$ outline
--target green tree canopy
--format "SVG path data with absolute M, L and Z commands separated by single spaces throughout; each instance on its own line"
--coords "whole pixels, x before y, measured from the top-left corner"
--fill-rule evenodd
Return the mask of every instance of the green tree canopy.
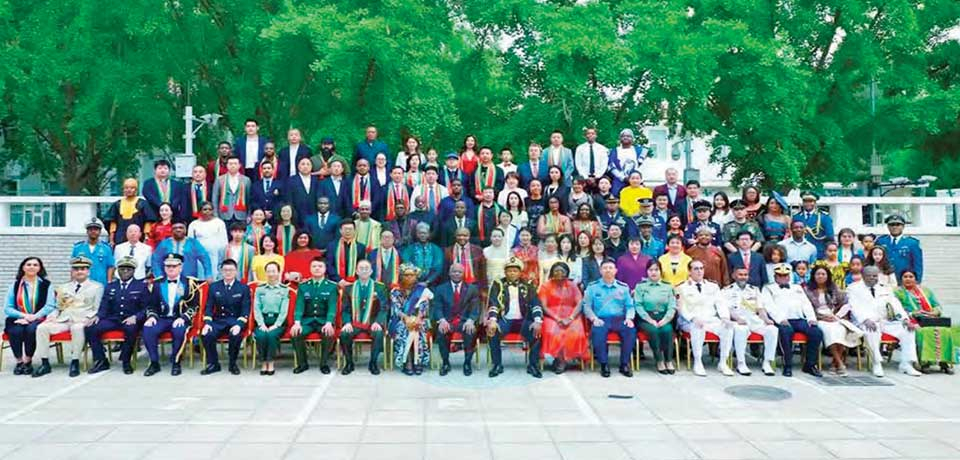
M 914 174 L 935 168 L 960 170 L 960 44 L 946 35 L 958 26 L 960 4 L 952 0 L 846 0 L 811 2 L 736 0 L 476 1 L 396 1 L 208 0 L 146 1 L 0 0 L 0 42 L 6 58 L 0 66 L 6 147 L 0 155 L 51 178 L 61 177 L 69 193 L 97 193 L 111 174 L 130 174 L 138 164 L 129 160 L 141 151 L 182 149 L 182 110 L 188 101 L 199 112 L 225 113 L 224 126 L 238 134 L 246 117 L 257 117 L 265 134 L 283 143 L 288 127 L 300 127 L 314 146 L 322 136 L 335 135 L 340 151 L 350 151 L 366 124 L 375 124 L 395 150 L 409 134 L 442 151 L 457 149 L 468 132 L 495 148 L 510 146 L 522 155 L 529 140 L 545 141 L 550 131 L 560 128 L 571 142 L 579 139 L 583 126 L 598 126 L 602 142 L 613 143 L 620 128 L 664 123 L 729 147 L 713 159 L 736 172 L 734 180 L 762 171 L 770 187 L 809 186 L 826 180 L 855 181 L 865 177 L 873 140 L 890 165 L 889 173 Z M 209 156 L 224 133 L 201 131 L 196 150 Z M 871 116 L 867 89 L 873 79 L 879 83 L 876 116 Z

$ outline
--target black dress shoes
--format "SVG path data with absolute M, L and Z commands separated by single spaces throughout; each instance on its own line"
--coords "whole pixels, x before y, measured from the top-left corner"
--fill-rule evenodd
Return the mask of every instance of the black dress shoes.
M 502 365 L 494 365 L 491 369 L 488 374 L 490 378 L 494 378 L 503 373 L 503 369 Z
M 76 360 L 71 360 L 69 367 L 69 377 L 76 377 L 80 375 L 80 365 L 79 360 L 74 359 Z
M 471 376 L 473 371 L 472 366 L 469 361 L 466 361 L 463 366 L 463 372 L 464 376 Z
M 601 376 L 604 378 L 609 378 L 611 374 L 609 367 L 609 365 L 605 364 L 601 364 Z
M 793 368 L 785 367 L 782 372 L 782 375 L 786 377 L 791 377 L 793 376 L 792 369 Z
M 623 365 L 622 364 L 619 368 L 619 373 L 624 376 L 629 378 L 633 377 L 633 373 L 629 366 Z
M 151 362 L 145 371 L 144 374 L 145 377 L 149 377 L 156 374 L 160 372 L 161 368 L 158 362 Z
M 108 361 L 104 359 L 105 360 L 98 360 L 94 362 L 92 366 L 87 372 L 89 374 L 95 374 L 99 372 L 105 371 L 110 369 L 110 365 Z
M 320 372 L 323 374 L 330 374 L 331 370 L 329 366 L 325 364 L 320 366 Z
M 178 363 L 176 363 L 171 366 L 171 376 L 177 376 L 181 375 L 182 371 L 182 366 Z
M 240 370 L 239 366 L 235 363 L 231 364 L 230 364 L 228 368 L 229 372 L 233 375 L 240 375 Z
M 33 369 L 32 376 L 34 378 L 43 376 L 47 374 L 51 373 L 51 368 L 47 359 L 43 359 L 40 366 L 34 370 Z
M 450 372 L 451 368 L 451 367 L 449 363 L 443 363 L 440 368 L 439 373 L 440 376 L 445 376 Z
M 293 373 L 296 374 L 300 374 L 308 370 L 309 366 L 305 364 L 301 365 L 299 365 L 293 369 Z M 262 374 L 260 375 L 264 375 L 266 374 Z
M 527 366 L 527 373 L 535 378 L 542 378 L 542 374 L 539 369 L 539 365 L 532 364 Z
M 24 363 L 22 363 L 18 362 L 13 372 L 15 376 L 16 375 L 23 375 L 23 373 Z
M 201 371 L 200 375 L 208 375 L 219 372 L 222 370 L 220 365 L 218 364 L 209 364 Z
M 122 364 L 122 370 L 125 375 L 129 375 L 133 373 L 135 371 L 134 370 L 130 362 L 125 362 L 123 363 Z
M 354 371 L 355 367 L 353 362 L 347 362 L 341 372 L 342 375 L 348 375 L 352 373 Z
M 814 365 L 815 366 L 806 366 L 803 368 L 803 372 L 811 375 L 818 378 L 822 377 L 822 374 L 818 367 Z
M 371 375 L 379 375 L 380 373 L 380 369 L 378 365 L 375 361 L 373 361 L 368 365 L 368 369 Z

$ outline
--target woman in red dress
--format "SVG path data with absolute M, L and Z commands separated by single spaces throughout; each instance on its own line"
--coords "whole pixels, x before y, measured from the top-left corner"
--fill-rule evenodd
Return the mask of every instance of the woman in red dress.
M 284 256 L 284 267 L 283 280 L 288 283 L 293 282 L 297 282 L 310 277 L 310 264 L 314 258 L 324 255 L 320 250 L 312 248 L 312 237 L 309 232 L 301 230 L 296 233 L 294 239 L 294 249 Z
M 538 258 L 539 248 L 532 243 L 532 233 L 530 229 L 526 228 L 522 228 L 518 233 L 519 244 L 512 251 L 514 256 L 520 259 L 524 263 L 524 267 L 521 273 L 521 279 L 525 281 L 529 282 L 535 286 L 539 285 L 539 269 Z
M 156 249 L 160 242 L 172 235 L 173 213 L 171 205 L 168 203 L 162 203 L 158 209 L 159 220 L 151 227 L 147 242 L 152 248 Z
M 538 294 L 544 313 L 542 333 L 542 354 L 548 360 L 552 358 L 554 372 L 560 374 L 564 372 L 568 362 L 579 358 L 582 369 L 589 354 L 589 343 L 585 332 L 580 304 L 582 296 L 576 284 L 569 279 L 570 267 L 563 261 L 554 263 L 551 268 L 549 281 L 539 287 Z

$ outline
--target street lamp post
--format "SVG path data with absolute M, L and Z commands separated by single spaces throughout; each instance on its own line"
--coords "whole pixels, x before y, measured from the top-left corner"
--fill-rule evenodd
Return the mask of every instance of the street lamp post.
M 193 106 L 187 105 L 184 109 L 184 154 L 176 156 L 176 161 L 175 169 L 177 177 L 189 177 L 193 168 L 196 164 L 196 157 L 193 150 L 193 141 L 197 132 L 205 125 L 215 127 L 218 123 L 222 115 L 215 113 L 205 114 L 198 118 L 193 115 Z M 198 123 L 195 128 L 194 123 Z

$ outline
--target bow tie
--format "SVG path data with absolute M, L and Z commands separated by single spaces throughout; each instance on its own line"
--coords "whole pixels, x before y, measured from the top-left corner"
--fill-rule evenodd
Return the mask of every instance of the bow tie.
M 790 285 L 788 284 L 779 284 L 779 287 L 782 289 L 789 289 Z
M 169 283 L 178 283 L 179 281 L 179 279 L 167 279 L 166 282 Z

